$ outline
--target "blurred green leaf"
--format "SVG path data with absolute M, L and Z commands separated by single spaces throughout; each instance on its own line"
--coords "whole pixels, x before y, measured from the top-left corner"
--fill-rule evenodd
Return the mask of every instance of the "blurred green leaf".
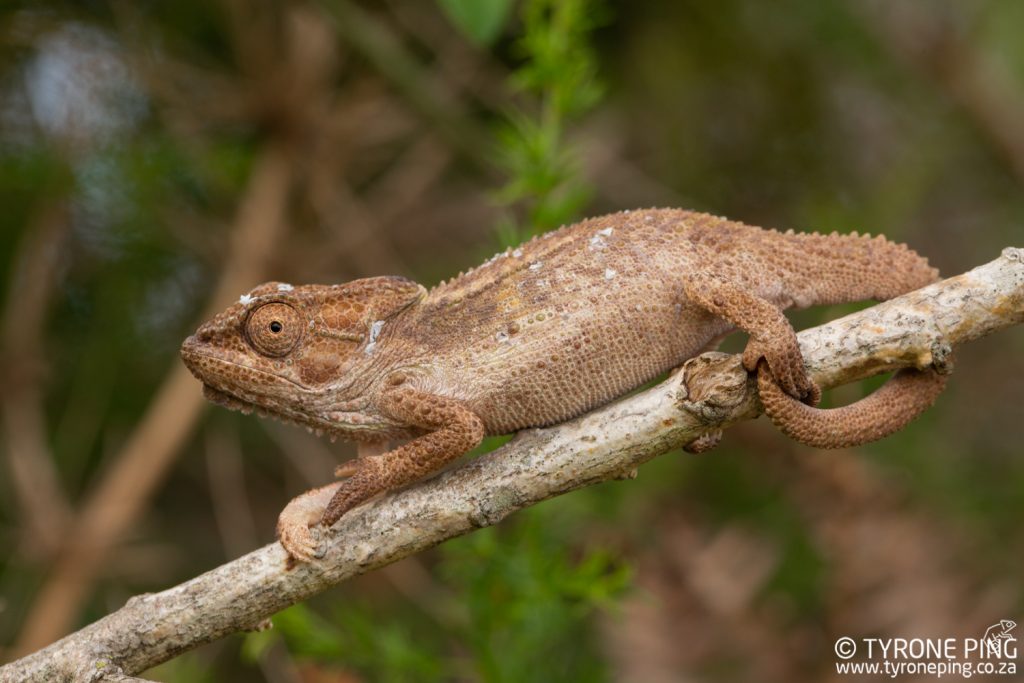
M 466 37 L 479 46 L 489 46 L 497 39 L 507 22 L 514 0 L 439 0 L 439 3 L 448 17 Z
M 451 541 L 442 548 L 443 562 L 439 568 L 470 614 L 461 639 L 469 649 L 480 680 L 495 683 L 518 681 L 607 681 L 607 665 L 597 653 L 593 617 L 596 611 L 611 608 L 630 584 L 631 570 L 603 548 L 579 548 L 566 541 L 574 535 L 556 506 L 547 504 L 520 512 L 512 523 L 478 531 L 471 535 Z
M 271 629 L 266 630 L 250 632 L 244 634 L 240 657 L 245 663 L 255 664 L 263 657 L 278 637 L 278 635 Z
M 420 681 L 425 682 L 442 680 L 447 661 L 438 653 L 436 644 L 414 620 L 404 619 L 384 623 L 380 620 L 378 605 L 370 606 L 357 602 L 337 604 L 331 619 L 326 619 L 315 612 L 306 604 L 297 604 L 274 616 L 275 631 L 281 634 L 293 654 L 320 662 L 333 662 L 367 674 L 367 680 L 382 681 Z

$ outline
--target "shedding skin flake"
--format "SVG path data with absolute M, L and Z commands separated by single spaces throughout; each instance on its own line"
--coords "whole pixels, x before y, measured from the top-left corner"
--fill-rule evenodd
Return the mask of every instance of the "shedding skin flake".
M 369 341 L 364 352 L 366 355 L 373 353 L 376 346 L 378 336 L 385 323 L 383 320 L 379 320 L 372 323 L 370 330 Z

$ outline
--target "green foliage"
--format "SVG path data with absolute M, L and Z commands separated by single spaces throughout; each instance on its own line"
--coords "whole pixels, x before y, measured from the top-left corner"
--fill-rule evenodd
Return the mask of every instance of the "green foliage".
M 195 653 L 185 653 L 148 671 L 144 675 L 146 680 L 188 683 L 217 683 L 219 679 L 216 673 L 203 658 Z
M 597 67 L 594 54 L 588 43 L 588 35 L 603 19 L 602 7 L 594 0 L 525 0 L 523 13 L 524 31 L 516 46 L 525 62 L 513 76 L 513 82 L 525 90 L 543 97 L 545 122 L 555 123 L 580 114 L 591 108 L 599 101 L 602 91 L 597 81 Z
M 292 653 L 300 657 L 311 658 L 321 664 L 334 663 L 346 669 L 360 671 L 373 681 L 439 681 L 445 678 L 444 662 L 429 628 L 412 620 L 383 620 L 377 610 L 365 603 L 344 604 L 338 602 L 330 619 L 323 618 L 305 604 L 298 604 L 274 616 L 274 630 L 247 635 L 242 651 L 250 661 L 256 661 L 268 649 L 274 638 L 283 637 Z
M 566 551 L 569 543 L 552 524 L 546 509 L 533 508 L 520 514 L 512 524 L 482 530 L 444 545 L 441 572 L 454 587 L 460 587 L 471 624 L 464 641 L 473 656 L 480 680 L 495 683 L 518 681 L 598 681 L 607 678 L 603 660 L 594 652 L 591 616 L 598 610 L 610 608 L 629 583 L 631 574 L 628 567 L 616 564 L 609 552 L 593 548 L 576 561 Z
M 498 202 L 508 205 L 518 204 L 523 215 L 520 228 L 510 214 L 505 216 L 500 227 L 500 237 L 506 245 L 517 243 L 530 234 L 540 233 L 576 219 L 591 196 L 590 184 L 581 176 L 574 149 L 565 139 L 566 129 L 599 101 L 602 91 L 598 83 L 596 60 L 586 39 L 603 14 L 595 0 L 527 0 L 523 7 L 523 35 L 516 43 L 517 56 L 524 60 L 511 78 L 512 87 L 536 98 L 529 113 L 519 110 L 510 112 L 498 133 L 500 162 L 510 179 L 497 193 Z
M 506 24 L 515 0 L 439 0 L 440 5 L 448 17 L 461 31 L 466 37 L 479 46 L 489 46 L 497 39 Z

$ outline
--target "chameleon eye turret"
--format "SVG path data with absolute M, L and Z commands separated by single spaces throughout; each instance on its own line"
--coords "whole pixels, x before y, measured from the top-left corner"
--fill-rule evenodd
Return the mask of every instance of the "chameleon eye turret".
M 303 317 L 292 305 L 280 302 L 275 302 L 262 305 L 252 311 L 246 322 L 246 335 L 253 348 L 266 356 L 277 357 L 285 356 L 293 350 L 301 338 L 305 327 Z

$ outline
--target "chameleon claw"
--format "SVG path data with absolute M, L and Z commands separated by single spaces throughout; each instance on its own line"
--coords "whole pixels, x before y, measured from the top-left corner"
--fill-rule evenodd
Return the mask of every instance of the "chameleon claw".
M 277 530 L 280 543 L 289 554 L 291 560 L 298 562 L 311 562 L 324 556 L 326 551 L 323 545 L 322 529 L 318 522 L 327 503 L 342 483 L 337 482 L 303 494 L 292 500 L 281 513 L 278 519 Z M 289 566 L 294 566 L 290 560 Z
M 322 558 L 325 554 L 318 531 L 319 525 L 312 527 L 308 525 L 279 525 L 280 542 L 289 555 L 290 559 L 296 562 L 311 562 L 316 559 Z

